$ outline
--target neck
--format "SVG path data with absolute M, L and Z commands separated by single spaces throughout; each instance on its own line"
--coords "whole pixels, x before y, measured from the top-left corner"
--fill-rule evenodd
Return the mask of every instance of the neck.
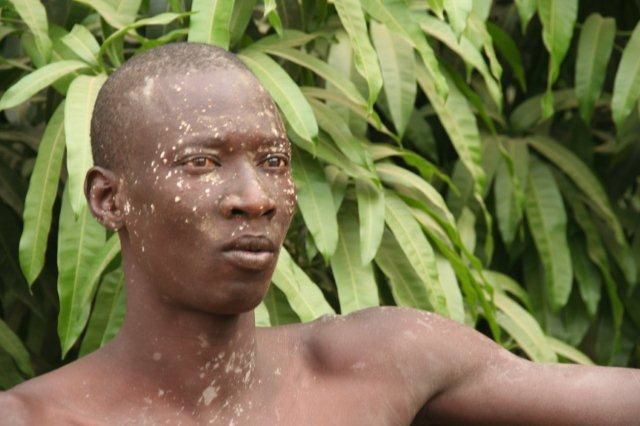
M 256 331 L 253 311 L 235 315 L 219 315 L 180 307 L 155 295 L 153 284 L 134 263 L 124 261 L 127 286 L 127 311 L 124 324 L 119 334 L 110 347 L 110 356 L 116 357 L 119 367 L 130 369 L 130 375 L 144 384 L 144 392 L 151 392 L 150 396 L 143 395 L 144 399 L 160 400 L 172 404 L 181 405 L 196 412 L 217 407 L 223 408 L 250 390 L 256 380 Z

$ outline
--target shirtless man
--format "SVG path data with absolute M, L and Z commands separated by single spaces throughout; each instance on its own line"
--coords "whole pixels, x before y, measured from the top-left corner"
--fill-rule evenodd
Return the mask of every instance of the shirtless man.
M 176 44 L 154 49 L 129 61 L 107 81 L 100 93 L 91 125 L 95 165 L 87 174 L 86 195 L 95 217 L 120 236 L 128 297 L 126 320 L 119 335 L 103 348 L 60 369 L 20 385 L 0 396 L 0 425 L 104 424 L 345 425 L 403 425 L 433 422 L 487 424 L 632 424 L 640 421 L 640 371 L 617 368 L 535 364 L 512 355 L 472 329 L 423 311 L 395 308 L 370 309 L 344 317 L 325 317 L 311 323 L 256 329 L 253 310 L 264 297 L 294 210 L 295 192 L 290 173 L 290 146 L 275 105 L 253 75 L 232 54 L 207 45 Z

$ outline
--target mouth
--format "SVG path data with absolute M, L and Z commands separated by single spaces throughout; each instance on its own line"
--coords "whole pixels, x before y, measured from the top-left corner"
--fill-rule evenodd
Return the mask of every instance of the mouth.
M 265 270 L 271 266 L 275 258 L 276 246 L 272 241 L 263 236 L 258 236 L 246 235 L 238 238 L 230 242 L 224 246 L 222 252 L 225 259 L 239 268 L 256 271 Z

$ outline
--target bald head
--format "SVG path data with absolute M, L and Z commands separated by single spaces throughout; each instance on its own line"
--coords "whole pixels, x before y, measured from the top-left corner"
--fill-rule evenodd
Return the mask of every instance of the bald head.
M 171 80 L 177 81 L 185 77 L 215 73 L 217 79 L 216 84 L 223 85 L 227 84 L 227 80 L 240 79 L 262 93 L 265 93 L 259 83 L 247 68 L 235 55 L 221 48 L 209 45 L 196 43 L 175 43 L 152 49 L 132 58 L 112 74 L 100 90 L 94 109 L 91 125 L 91 137 L 92 149 L 95 165 L 118 171 L 125 165 L 132 151 L 132 144 L 136 143 L 140 127 L 151 124 L 149 115 L 168 113 L 166 105 L 174 105 L 180 102 L 180 86 L 171 84 Z M 166 90 L 169 85 L 173 90 Z

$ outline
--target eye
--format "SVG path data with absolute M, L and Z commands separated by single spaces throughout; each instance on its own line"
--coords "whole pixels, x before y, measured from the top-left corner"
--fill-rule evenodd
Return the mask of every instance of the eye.
M 288 163 L 286 158 L 284 156 L 280 155 L 270 155 L 264 160 L 262 164 L 266 167 L 272 169 L 276 169 L 286 167 Z
M 200 156 L 194 156 L 187 159 L 182 163 L 184 168 L 189 172 L 197 173 L 201 173 L 212 170 L 214 168 L 219 165 L 213 157 L 198 155 Z

